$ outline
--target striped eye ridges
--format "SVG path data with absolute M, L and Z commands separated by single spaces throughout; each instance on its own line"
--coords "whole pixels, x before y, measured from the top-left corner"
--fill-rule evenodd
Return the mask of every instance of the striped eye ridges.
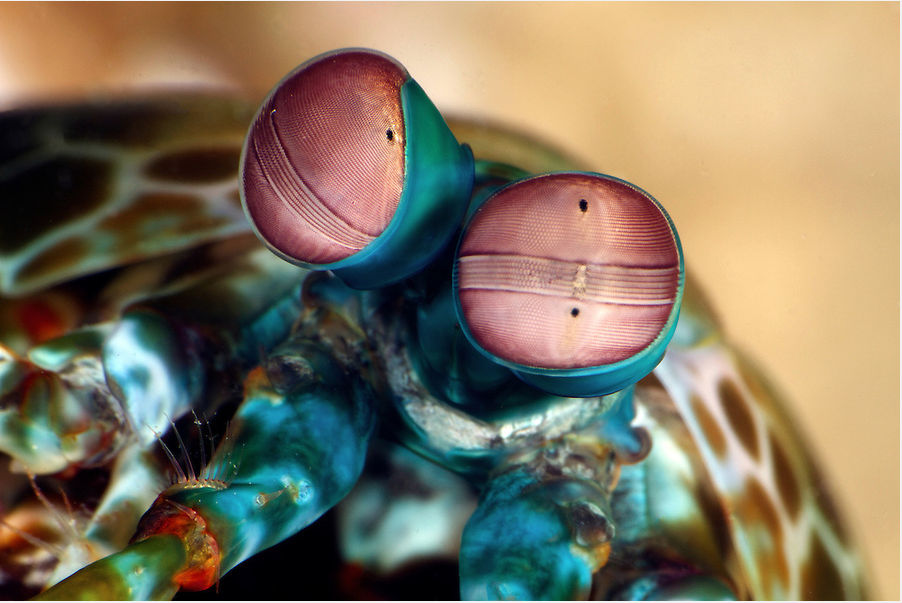
M 530 372 L 544 378 L 539 385 L 555 391 L 548 378 L 557 370 L 587 384 L 593 381 L 586 373 L 596 372 L 593 388 L 585 391 L 561 390 L 568 395 L 597 395 L 618 390 L 648 373 L 662 356 L 678 316 L 683 271 L 679 240 L 667 214 L 650 196 L 625 182 L 595 174 L 573 173 L 538 176 L 510 184 L 487 200 L 470 220 L 459 244 L 456 268 L 457 297 L 464 327 L 473 342 L 486 353 L 520 371 Z
M 588 599 L 826 599 L 863 597 L 861 563 L 808 452 L 770 389 L 730 345 L 686 271 L 679 234 L 664 207 L 645 190 L 615 177 L 594 172 L 526 136 L 478 121 L 446 119 L 400 62 L 378 51 L 352 47 L 311 58 L 287 75 L 256 108 L 234 99 L 180 96 L 19 109 L 0 118 L 0 324 L 0 453 L 11 469 L 0 473 L 0 599 L 149 600 L 220 586 L 227 597 L 236 582 L 278 588 L 326 599 Z

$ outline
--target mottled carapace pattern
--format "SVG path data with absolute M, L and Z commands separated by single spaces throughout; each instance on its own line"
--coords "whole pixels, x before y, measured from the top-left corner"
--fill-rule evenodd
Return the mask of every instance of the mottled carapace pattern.
M 184 98 L 12 112 L 0 116 L 0 204 L 7 219 L 0 223 L 0 295 L 28 295 L 21 300 L 0 302 L 0 330 L 6 338 L 4 307 L 11 308 L 15 328 L 34 331 L 32 344 L 80 325 L 79 318 L 48 320 L 47 316 L 71 314 L 73 305 L 61 287 L 45 289 L 51 285 L 131 262 L 171 256 L 161 260 L 195 267 L 228 264 L 257 244 L 249 235 L 219 240 L 248 230 L 237 195 L 238 153 L 252 113 L 248 105 L 224 100 Z M 859 562 L 826 492 L 825 483 L 807 454 L 798 433 L 762 380 L 721 340 L 700 298 L 684 301 L 684 314 L 710 334 L 690 344 L 674 342 L 661 365 L 637 387 L 637 403 L 672 436 L 654 441 L 657 450 L 680 446 L 695 462 L 687 467 L 698 484 L 698 505 L 707 520 L 685 543 L 698 544 L 702 567 L 725 577 L 741 596 L 766 599 L 862 598 L 858 582 Z M 569 208 L 579 220 L 601 208 L 591 196 L 567 196 Z M 673 261 L 672 250 L 653 260 L 643 259 L 642 267 L 665 268 Z M 668 233 L 650 213 L 651 230 L 665 241 Z M 460 136 L 461 142 L 472 142 L 477 156 L 488 156 L 474 138 Z M 497 146 L 503 138 L 491 130 L 485 141 Z M 216 314 L 210 300 L 203 300 L 203 313 Z M 573 304 L 568 299 L 563 319 L 571 321 Z M 396 130 L 392 140 L 402 145 L 404 131 Z M 14 549 L 34 547 L 18 540 Z M 462 124 L 460 131 L 473 131 L 473 124 Z M 520 142 L 513 148 L 535 149 Z M 604 567 L 595 580 L 605 581 Z M 617 563 L 616 537 L 612 563 Z M 377 131 L 388 145 L 386 131 Z M 33 564 L 22 572 L 40 570 Z
M 186 97 L 148 101 L 15 111 L 0 115 L 0 204 L 5 218 L 0 222 L 0 294 L 22 295 L 66 280 L 146 258 L 155 257 L 249 230 L 238 198 L 236 166 L 250 114 L 247 104 L 219 98 Z
M 740 559 L 741 575 L 735 577 L 737 584 L 744 584 L 753 598 L 794 600 L 835 598 L 841 593 L 851 600 L 864 597 L 859 580 L 861 565 L 826 491 L 826 484 L 808 456 L 798 432 L 760 376 L 723 344 L 719 337 L 710 337 L 688 348 L 672 344 L 656 373 L 688 427 L 719 495 L 732 542 Z

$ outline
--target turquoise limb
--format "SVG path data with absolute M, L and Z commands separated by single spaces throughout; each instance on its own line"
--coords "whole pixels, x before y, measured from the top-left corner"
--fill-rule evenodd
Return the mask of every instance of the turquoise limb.
M 143 445 L 150 445 L 178 418 L 192 408 L 203 414 L 232 393 L 229 385 L 260 360 L 261 350 L 268 350 L 286 337 L 300 310 L 300 285 L 307 271 L 281 261 L 249 239 L 255 249 L 231 259 L 229 266 L 184 289 L 127 307 L 120 318 L 78 329 L 34 347 L 23 357 L 0 344 L 0 451 L 11 456 L 17 469 L 43 475 L 99 465 L 116 456 L 129 441 L 133 430 Z
M 591 424 L 569 429 L 555 439 L 547 440 L 537 449 L 524 449 L 523 454 L 513 455 L 490 474 L 478 506 L 463 532 L 460 552 L 461 596 L 465 599 L 585 599 L 590 593 L 593 575 L 607 563 L 614 542 L 615 524 L 611 500 L 622 465 L 639 461 L 648 455 L 650 444 L 646 431 L 631 426 L 634 416 L 633 387 L 609 397 Z
M 736 596 L 723 581 L 715 577 L 706 575 L 696 575 L 682 576 L 675 578 L 660 574 L 655 574 L 638 580 L 625 589 L 616 594 L 622 600 L 649 601 L 736 601 Z
M 606 561 L 614 528 L 606 519 L 610 514 L 607 496 L 598 485 L 588 480 L 571 477 L 542 478 L 524 465 L 490 480 L 475 512 L 463 532 L 460 557 L 461 597 L 465 600 L 572 600 L 588 598 L 593 573 Z
M 131 543 L 123 551 L 91 564 L 46 592 L 45 597 L 66 599 L 169 598 L 180 588 L 200 590 L 213 586 L 219 577 L 249 557 L 299 532 L 346 496 L 361 473 L 375 422 L 373 393 L 356 372 L 347 370 L 326 348 L 298 337 L 273 350 L 266 365 L 252 370 L 245 384 L 245 398 L 231 424 L 231 433 L 219 447 L 204 472 L 163 492 L 140 522 Z M 103 582 L 108 591 L 98 591 L 97 581 Z
M 179 538 L 169 533 L 152 537 L 130 545 L 120 552 L 93 563 L 37 596 L 32 600 L 170 600 L 180 588 L 173 579 L 186 563 L 185 547 Z
M 103 349 L 103 364 L 108 383 L 118 399 L 122 401 L 133 429 L 143 444 L 148 445 L 168 429 L 169 422 L 186 413 L 204 390 L 206 370 L 203 361 L 203 342 L 188 329 L 175 324 L 162 314 L 149 309 L 137 309 L 124 315 Z
M 215 538 L 221 554 L 221 574 L 226 572 L 249 557 L 297 533 L 341 500 L 351 489 L 360 475 L 375 422 L 372 393 L 362 381 L 346 371 L 325 349 L 313 344 L 301 342 L 280 347 L 269 360 L 283 363 L 276 384 L 260 368 L 251 373 L 246 384 L 246 397 L 232 422 L 234 449 L 221 445 L 210 466 L 232 462 L 239 468 L 225 489 L 187 488 L 162 495 L 166 500 L 194 510 L 206 521 L 207 529 Z
M 168 429 L 170 423 L 192 409 L 202 413 L 221 399 L 223 374 L 231 374 L 234 379 L 260 360 L 260 350 L 268 350 L 285 338 L 300 309 L 299 289 L 307 271 L 281 262 L 262 248 L 234 262 L 228 271 L 192 289 L 140 303 L 127 309 L 103 347 L 102 357 L 107 383 L 122 403 L 129 421 L 142 442 L 147 446 Z
M 83 528 L 81 538 L 68 542 L 60 554 L 58 563 L 46 584 L 51 585 L 59 582 L 92 562 L 122 549 L 128 544 L 142 515 L 150 506 L 159 493 L 161 485 L 166 483 L 165 473 L 153 454 L 136 441 L 124 448 L 115 459 L 108 486 L 94 514 Z

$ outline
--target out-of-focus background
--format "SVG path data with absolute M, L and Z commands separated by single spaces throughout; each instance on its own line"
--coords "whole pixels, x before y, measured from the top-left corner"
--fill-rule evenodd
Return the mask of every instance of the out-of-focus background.
M 757 361 L 787 397 L 821 461 L 853 529 L 861 539 L 878 598 L 899 599 L 899 401 L 900 234 L 899 143 L 899 3 L 605 4 L 530 3 L 366 4 L 75 4 L 1 3 L 0 8 L 0 106 L 183 85 L 232 86 L 259 100 L 289 69 L 320 52 L 347 46 L 376 47 L 400 60 L 442 109 L 491 117 L 551 140 L 599 170 L 629 180 L 648 190 L 667 207 L 680 232 L 688 264 L 711 297 L 731 338 Z

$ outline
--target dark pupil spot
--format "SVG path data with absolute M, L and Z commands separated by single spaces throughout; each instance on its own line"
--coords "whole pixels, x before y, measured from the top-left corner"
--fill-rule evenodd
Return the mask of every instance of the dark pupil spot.
M 391 129 L 387 129 L 385 135 L 386 133 L 386 137 L 389 142 L 393 141 L 393 139 L 394 135 L 392 130 Z
M 586 200 L 582 198 L 579 202 L 579 207 L 581 211 L 585 213 L 586 212 L 588 208 L 588 204 Z
M 570 311 L 571 316 L 576 317 L 578 316 L 580 312 L 578 308 L 572 308 L 571 313 Z

